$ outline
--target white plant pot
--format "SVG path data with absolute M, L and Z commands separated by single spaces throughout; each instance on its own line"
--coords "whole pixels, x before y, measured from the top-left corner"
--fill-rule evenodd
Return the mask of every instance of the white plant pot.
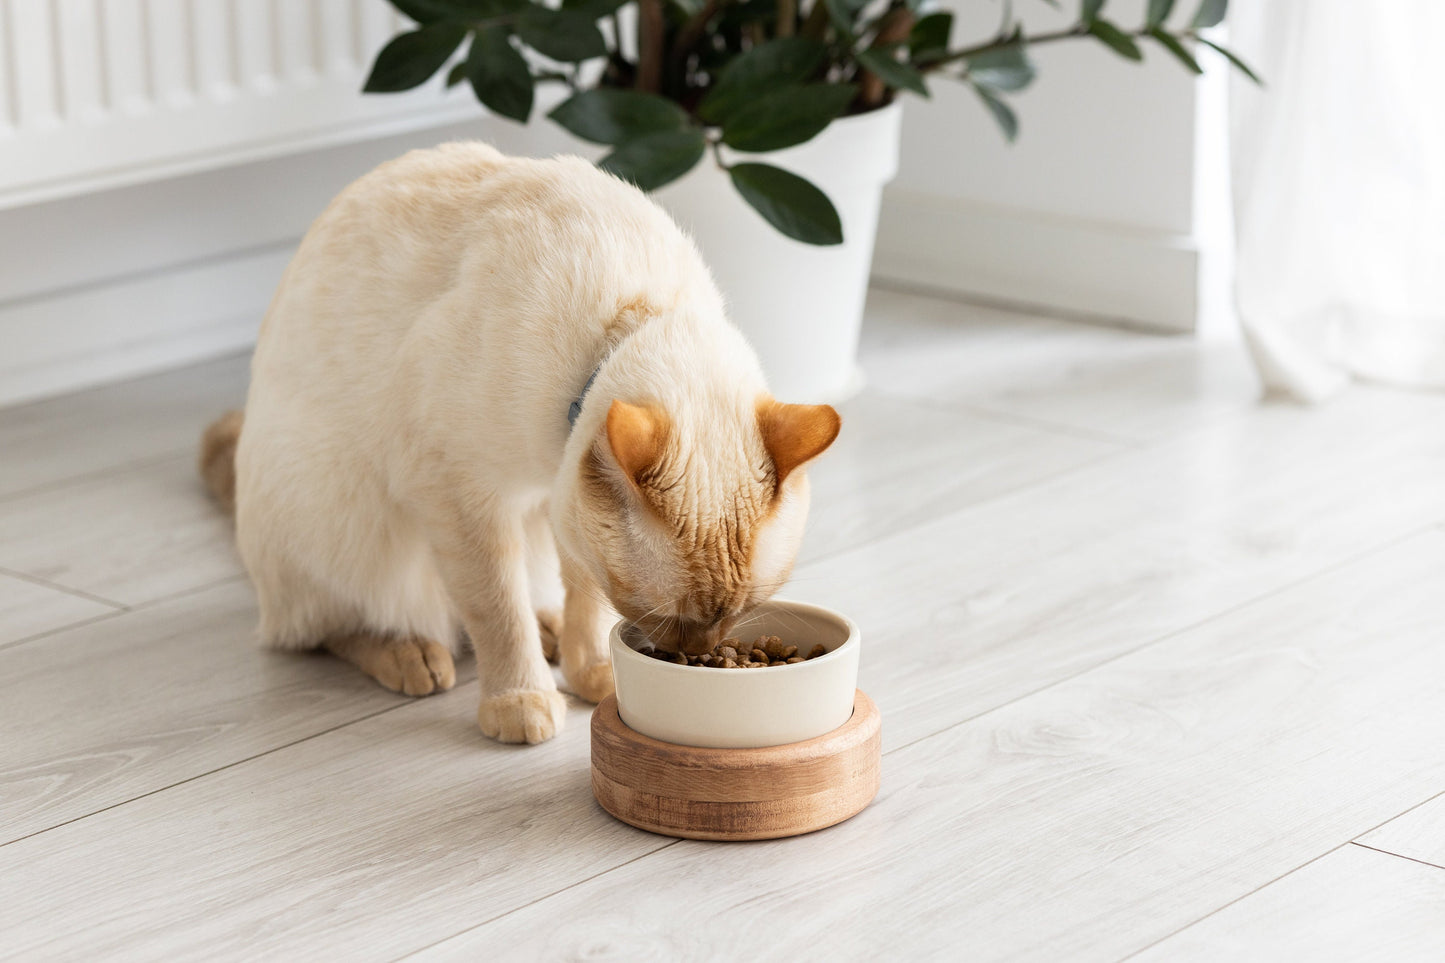
M 724 150 L 727 162 L 763 162 L 802 175 L 825 192 L 839 212 L 845 241 L 839 246 L 817 247 L 792 240 L 779 233 L 742 199 L 725 173 L 708 156 L 686 176 L 653 195 L 696 240 L 726 299 L 730 316 L 756 349 L 773 394 L 782 401 L 808 403 L 837 402 L 856 392 L 863 382 L 857 352 L 882 190 L 897 172 L 902 107 L 895 105 L 836 121 L 813 140 L 793 148 L 767 154 L 745 154 Z

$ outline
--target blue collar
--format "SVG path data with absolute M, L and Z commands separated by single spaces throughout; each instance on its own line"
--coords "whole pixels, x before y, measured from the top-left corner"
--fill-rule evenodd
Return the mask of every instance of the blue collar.
M 577 398 L 570 404 L 567 415 L 570 428 L 574 427 L 580 415 L 584 399 L 591 388 L 601 368 L 600 364 L 593 371 L 587 380 Z

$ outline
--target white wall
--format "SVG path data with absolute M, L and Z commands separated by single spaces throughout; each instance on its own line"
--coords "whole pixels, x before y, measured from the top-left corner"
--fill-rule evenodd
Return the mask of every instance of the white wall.
M 1198 82 L 1155 45 L 1147 44 L 1144 64 L 1123 61 L 1090 37 L 1034 48 L 1039 75 L 1034 85 L 1012 99 L 1021 121 L 1018 142 L 1008 146 L 972 90 L 939 81 L 932 102 L 910 101 L 906 107 L 901 174 L 887 192 L 874 267 L 875 278 L 944 291 L 1048 307 L 1071 314 L 1092 315 L 1162 330 L 1194 330 L 1200 250 L 1194 210 Z M 997 25 L 998 5 L 966 0 L 944 0 L 956 15 L 955 44 L 968 37 L 986 38 Z M 1062 14 L 1041 3 L 1016 3 L 1033 32 L 1067 25 L 1078 4 L 1064 0 Z M 1113 0 L 1104 11 L 1123 27 L 1142 23 L 1144 0 Z M 1175 16 L 1188 18 L 1194 5 L 1182 1 Z
M 357 92 L 371 54 L 398 25 L 383 0 L 190 0 L 148 0 L 194 14 L 178 24 L 139 16 L 143 0 L 0 0 L 0 405 L 69 390 L 248 347 L 282 269 L 309 221 L 343 185 L 385 158 L 448 138 L 478 135 L 518 152 L 548 152 L 568 143 L 538 108 L 532 129 L 485 117 L 464 88 L 444 98 L 435 84 L 401 97 L 362 97 Z M 1121 62 L 1089 40 L 1037 50 L 1041 79 L 1015 101 L 1023 124 L 1019 144 L 1007 147 L 971 91 L 942 83 L 933 103 L 909 102 L 900 177 L 887 194 L 875 259 L 875 278 L 953 293 L 1006 300 L 1171 330 L 1194 328 L 1201 250 L 1193 197 L 1197 85 L 1155 49 L 1144 66 Z M 996 5 L 949 0 L 959 11 L 958 37 L 992 31 Z M 1142 17 L 1142 0 L 1112 0 L 1107 9 L 1124 24 Z M 1020 3 L 1042 30 L 1062 19 L 1042 3 Z M 248 17 L 230 40 L 219 17 L 228 9 Z
M 384 0 L 94 0 L 0 0 L 0 404 L 34 398 L 248 346 L 282 269 L 310 220 L 343 185 L 385 158 L 446 136 L 477 136 L 479 111 L 464 90 L 443 98 L 436 83 L 406 95 L 363 97 L 358 92 L 372 55 L 403 23 Z

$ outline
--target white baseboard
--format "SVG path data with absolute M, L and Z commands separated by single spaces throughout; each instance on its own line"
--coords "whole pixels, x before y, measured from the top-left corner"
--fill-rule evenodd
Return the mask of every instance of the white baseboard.
M 1193 332 L 1197 325 L 1199 253 L 1191 238 L 1058 218 L 1020 210 L 987 207 L 893 188 L 885 193 L 872 272 L 876 280 L 943 293 L 979 297 L 1165 332 Z
M 243 349 L 254 343 L 258 326 L 271 294 L 293 250 L 293 241 L 191 265 L 0 305 L 0 343 L 6 346 L 0 361 L 0 405 L 21 402 L 148 373 Z
M 308 225 L 342 187 L 377 164 L 413 148 L 464 137 L 487 136 L 487 120 L 479 116 L 468 121 L 103 192 L 0 211 L 0 244 L 8 253 L 0 267 L 0 405 L 10 405 L 137 376 L 249 347 L 285 266 Z

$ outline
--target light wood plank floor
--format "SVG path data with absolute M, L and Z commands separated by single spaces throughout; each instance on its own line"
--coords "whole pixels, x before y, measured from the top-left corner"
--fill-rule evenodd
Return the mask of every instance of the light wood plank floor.
M 256 610 L 222 520 L 194 480 L 193 445 L 207 420 L 244 397 L 246 359 L 230 359 L 0 413 L 0 959 L 965 959 L 970 960 L 1441 959 L 1445 941 L 1445 397 L 1363 387 L 1318 410 L 1262 403 L 1240 351 L 875 290 L 863 347 L 870 387 L 844 407 L 845 434 L 815 470 L 814 516 L 789 595 L 846 609 L 865 632 L 861 684 L 884 710 L 884 785 L 876 804 L 852 822 L 801 839 L 734 845 L 673 841 L 624 827 L 599 810 L 587 789 L 587 706 L 574 701 L 562 736 L 538 748 L 499 747 L 474 730 L 475 681 L 467 664 L 454 692 L 417 701 L 391 695 L 330 658 L 265 654 L 250 646 Z

